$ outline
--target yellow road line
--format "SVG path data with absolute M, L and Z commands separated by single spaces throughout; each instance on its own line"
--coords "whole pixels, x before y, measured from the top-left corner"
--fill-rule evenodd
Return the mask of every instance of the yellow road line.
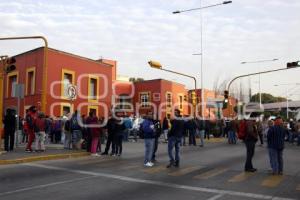
M 219 175 L 229 170 L 227 169 L 229 168 L 218 168 L 220 169 L 216 169 L 210 170 L 202 174 L 198 175 L 193 178 L 197 179 L 208 179 L 215 176 Z
M 276 187 L 283 181 L 284 177 L 285 176 L 275 175 L 271 175 L 269 176 L 264 180 L 263 181 L 261 184 L 262 186 L 269 187 Z
M 142 171 L 150 174 L 153 174 L 161 172 L 167 170 L 166 166 L 162 165 L 158 166 L 155 166 L 150 168 L 142 169 Z
M 14 164 L 25 163 L 39 161 L 53 160 L 60 159 L 76 158 L 78 157 L 89 156 L 89 153 L 85 152 L 78 152 L 76 153 L 58 154 L 52 154 L 37 156 L 31 156 L 23 158 L 16 159 L 10 160 L 0 160 L 0 165 L 10 164 Z
M 177 170 L 168 174 L 168 175 L 173 176 L 180 176 L 185 175 L 192 172 L 200 169 L 204 167 L 194 166 L 192 167 L 180 168 Z
M 233 183 L 237 182 L 241 182 L 244 181 L 249 178 L 253 176 L 255 173 L 247 172 L 243 172 L 231 178 L 228 182 L 233 182 Z

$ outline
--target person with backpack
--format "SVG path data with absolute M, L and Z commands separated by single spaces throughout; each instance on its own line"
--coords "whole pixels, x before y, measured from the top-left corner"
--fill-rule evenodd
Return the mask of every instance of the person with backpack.
M 245 132 L 246 133 L 245 136 L 244 142 L 246 146 L 246 151 L 247 153 L 245 165 L 245 171 L 248 172 L 256 172 L 257 170 L 257 169 L 253 167 L 252 161 L 255 151 L 255 146 L 258 139 L 258 133 L 257 126 L 256 122 L 254 118 L 258 116 L 257 115 L 256 113 L 252 113 L 250 116 L 251 119 L 246 121 Z
M 180 113 L 180 110 L 176 109 L 175 110 L 174 114 L 175 116 L 176 117 L 172 120 L 171 121 L 171 129 L 168 136 L 168 153 L 170 161 L 170 163 L 165 167 L 169 168 L 173 167 L 179 167 L 180 161 L 180 154 L 179 156 L 180 150 L 180 145 L 184 130 L 184 121 Z M 175 157 L 174 159 L 173 150 L 175 147 Z
M 34 122 L 35 140 L 35 152 L 45 152 L 45 144 L 46 132 L 45 134 L 46 126 L 46 122 L 44 113 L 40 112 Z
M 151 167 L 155 164 L 151 161 L 152 159 L 153 152 L 154 147 L 155 137 L 154 122 L 153 124 L 152 116 L 148 114 L 144 119 L 142 123 L 140 128 L 144 138 L 145 150 L 144 166 L 149 167 Z
M 77 110 L 76 110 L 74 114 L 73 115 L 70 120 L 71 124 L 72 141 L 72 148 L 78 150 L 81 148 L 81 144 L 80 144 L 82 137 L 82 132 L 81 127 L 79 123 L 81 122 L 82 124 L 82 120 L 80 116 L 80 115 Z
M 275 119 L 275 125 L 268 130 L 267 138 L 269 154 L 272 171 L 273 176 L 274 175 L 282 175 L 283 171 L 283 155 L 285 136 L 285 131 L 283 127 L 283 121 L 280 116 Z
M 28 141 L 25 152 L 31 153 L 32 152 L 33 152 L 32 148 L 32 144 L 35 138 L 34 127 L 34 122 L 36 118 L 37 112 L 37 110 L 35 106 L 31 106 L 28 110 L 28 113 L 27 113 L 25 118 L 27 130 L 28 137 Z

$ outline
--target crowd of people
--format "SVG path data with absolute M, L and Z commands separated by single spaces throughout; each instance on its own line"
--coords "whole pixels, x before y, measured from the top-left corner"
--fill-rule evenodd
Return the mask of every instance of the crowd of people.
M 34 152 L 44 152 L 48 143 L 59 143 L 63 144 L 65 149 L 72 149 L 74 150 L 85 149 L 93 156 L 107 155 L 116 156 L 121 156 L 123 148 L 123 141 L 129 141 L 129 136 L 132 136 L 132 142 L 136 142 L 139 138 L 144 140 L 145 148 L 144 165 L 147 167 L 152 167 L 156 161 L 156 154 L 158 147 L 160 137 L 168 144 L 167 149 L 170 163 L 166 167 L 179 167 L 180 163 L 180 146 L 185 146 L 187 137 L 189 145 L 197 146 L 196 138 L 200 139 L 199 147 L 203 147 L 205 138 L 210 139 L 212 123 L 208 120 L 203 120 L 199 118 L 182 117 L 180 111 L 176 109 L 172 120 L 169 114 L 162 120 L 154 120 L 151 113 L 147 114 L 143 118 L 123 115 L 113 115 L 106 119 L 102 117 L 97 117 L 95 112 L 91 111 L 88 116 L 81 115 L 76 110 L 71 116 L 59 117 L 53 119 L 38 111 L 35 106 L 31 106 L 26 112 L 24 119 L 20 118 L 18 127 L 17 122 L 14 112 L 8 108 L 4 120 L 5 151 L 13 151 L 16 127 L 23 133 L 21 141 L 27 143 L 25 151 L 30 153 L 34 151 L 31 145 L 35 144 Z M 250 172 L 255 172 L 252 162 L 257 141 L 259 140 L 261 147 L 266 140 L 271 164 L 273 174 L 282 174 L 283 170 L 283 151 L 285 142 L 300 144 L 300 121 L 296 122 L 292 120 L 285 122 L 279 117 L 274 120 L 265 119 L 260 121 L 258 116 L 250 116 L 249 120 L 222 120 L 218 123 L 219 129 L 222 137 L 227 137 L 229 144 L 236 144 L 239 138 L 245 143 L 247 155 L 245 166 L 245 171 Z M 106 143 L 103 153 L 101 148 L 101 144 L 105 144 Z

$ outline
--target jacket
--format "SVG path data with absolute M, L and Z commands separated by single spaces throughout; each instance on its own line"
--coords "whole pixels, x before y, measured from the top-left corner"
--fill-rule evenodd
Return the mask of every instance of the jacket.
M 268 145 L 268 149 L 269 148 L 280 150 L 284 149 L 285 130 L 282 126 L 277 125 L 274 126 L 269 128 L 267 136 Z
M 177 118 L 179 119 L 175 119 L 171 120 L 171 129 L 169 133 L 169 137 L 182 137 L 184 132 L 184 130 L 185 126 L 184 128 L 185 123 L 183 119 Z

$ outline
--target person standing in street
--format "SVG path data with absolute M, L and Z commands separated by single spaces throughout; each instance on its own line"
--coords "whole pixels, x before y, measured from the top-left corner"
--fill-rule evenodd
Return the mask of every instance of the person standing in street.
M 180 111 L 181 110 L 175 109 L 174 116 L 175 114 L 175 118 L 172 120 L 171 121 L 171 129 L 168 136 L 168 153 L 170 161 L 170 162 L 167 166 L 167 168 L 175 167 L 179 167 L 180 161 L 180 145 L 182 138 L 184 130 L 184 121 L 181 116 Z M 175 146 L 175 157 L 174 159 L 173 150 Z
M 253 167 L 252 160 L 253 157 L 255 152 L 255 146 L 258 139 L 258 134 L 256 122 L 254 118 L 257 116 L 254 112 L 250 116 L 251 119 L 246 121 L 246 125 L 245 130 L 246 133 L 244 142 L 246 146 L 247 153 L 245 167 L 245 171 L 248 172 L 253 172 L 257 171 L 257 169 Z
M 154 126 L 154 132 L 155 136 L 154 145 L 152 157 L 151 162 L 154 163 L 157 161 L 156 158 L 156 153 L 158 149 L 159 139 L 161 135 L 161 124 L 159 120 L 153 120 Z
M 91 146 L 90 153 L 91 151 L 91 156 L 100 156 L 97 152 L 98 143 L 100 136 L 100 129 L 98 121 L 98 118 L 96 117 L 96 113 L 92 111 L 90 111 L 89 116 L 86 120 L 87 128 L 87 130 L 91 136 Z
M 148 114 L 143 121 L 141 125 L 141 131 L 143 132 L 145 147 L 145 151 L 144 166 L 149 167 L 151 167 L 155 164 L 151 162 L 154 149 L 155 136 L 154 125 L 153 121 L 152 116 Z
M 28 138 L 28 142 L 25 151 L 29 153 L 32 152 L 32 144 L 35 138 L 34 127 L 34 122 L 36 118 L 37 112 L 37 110 L 35 106 L 31 106 L 29 109 L 27 114 L 26 115 L 25 121 L 27 129 Z
M 285 137 L 285 131 L 283 127 L 283 121 L 280 116 L 275 119 L 275 125 L 268 130 L 267 138 L 269 154 L 272 171 L 273 176 L 274 175 L 282 175 L 283 171 L 283 153 Z
M 107 131 L 107 140 L 105 150 L 101 155 L 108 155 L 110 147 L 111 145 L 112 150 L 111 155 L 115 154 L 116 153 L 112 151 L 115 149 L 114 137 L 115 138 L 116 121 L 117 121 L 115 117 L 113 116 L 112 116 L 108 119 L 107 123 L 105 127 Z
M 45 152 L 45 146 L 46 132 L 45 134 L 46 126 L 46 122 L 44 112 L 43 114 L 42 112 L 38 114 L 38 116 L 34 122 L 35 140 L 35 152 Z
M 6 114 L 3 121 L 4 125 L 4 143 L 5 143 L 4 147 L 5 151 L 13 151 L 14 145 L 15 132 L 16 126 L 16 118 L 14 115 L 13 110 L 9 109 L 7 109 L 6 112 Z
M 70 120 L 71 129 L 72 135 L 72 149 L 75 150 L 79 150 L 81 147 L 80 143 L 82 138 L 82 127 L 80 125 L 80 121 L 82 122 L 81 116 L 80 115 L 77 110 L 76 110 L 71 119 Z
M 167 116 L 165 117 L 164 117 L 162 125 L 163 132 L 165 141 L 166 143 L 168 141 L 168 137 L 169 127 L 170 129 L 169 124 L 169 120 Z
M 238 130 L 238 123 L 237 119 L 234 119 L 230 121 L 228 129 L 228 143 L 231 144 L 236 144 L 237 140 L 237 135 L 236 137 Z

